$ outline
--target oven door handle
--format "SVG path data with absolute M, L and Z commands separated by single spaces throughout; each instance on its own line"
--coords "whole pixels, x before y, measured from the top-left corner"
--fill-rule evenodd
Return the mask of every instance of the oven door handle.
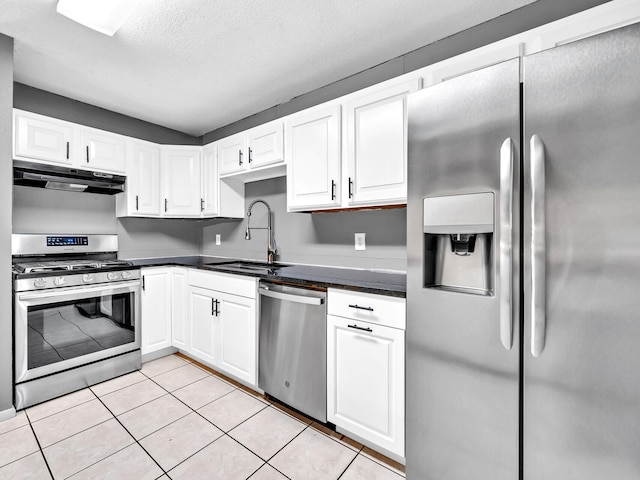
M 62 302 L 66 299 L 72 299 L 81 298 L 85 296 L 89 297 L 94 294 L 107 295 L 115 295 L 123 293 L 134 292 L 140 289 L 140 280 L 133 280 L 135 281 L 121 282 L 114 284 L 101 284 L 89 287 L 74 287 L 44 290 L 38 291 L 17 293 L 17 300 L 22 301 L 26 300 L 55 299 Z

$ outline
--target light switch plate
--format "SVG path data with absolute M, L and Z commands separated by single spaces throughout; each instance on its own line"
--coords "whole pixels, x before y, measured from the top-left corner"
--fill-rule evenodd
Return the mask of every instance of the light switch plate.
M 217 245 L 221 245 L 221 234 L 216 234 L 215 239 L 216 246 Z
M 366 250 L 366 245 L 365 240 L 366 234 L 364 233 L 355 233 L 355 250 Z

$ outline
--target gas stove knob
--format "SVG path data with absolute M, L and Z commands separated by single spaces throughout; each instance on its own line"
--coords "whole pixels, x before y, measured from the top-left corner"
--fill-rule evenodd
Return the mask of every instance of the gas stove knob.
M 82 278 L 83 282 L 86 283 L 92 282 L 94 278 L 93 275 L 89 274 L 84 274 Z
M 54 278 L 54 285 L 59 286 L 61 286 L 65 284 L 66 282 L 64 277 L 58 277 Z
M 116 280 L 120 277 L 119 276 L 118 272 L 108 272 L 107 275 L 107 279 L 111 281 Z
M 123 279 L 127 279 L 131 277 L 131 272 L 127 271 L 123 271 L 122 274 L 121 273 Z
M 45 287 L 46 285 L 46 280 L 43 278 L 36 278 L 33 283 L 34 287 L 39 288 Z

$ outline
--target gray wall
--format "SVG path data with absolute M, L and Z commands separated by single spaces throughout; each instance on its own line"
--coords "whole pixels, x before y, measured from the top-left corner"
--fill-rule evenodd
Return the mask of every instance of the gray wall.
M 172 144 L 201 145 L 201 138 L 193 136 L 111 111 L 15 82 L 14 89 L 14 107 L 20 109 L 88 126 L 161 144 Z
M 189 219 L 170 219 L 120 218 L 118 222 L 119 257 L 124 259 L 143 258 L 152 258 L 172 256 L 190 256 L 199 254 L 199 220 Z
M 13 186 L 13 233 L 101 234 L 118 234 L 120 258 L 136 258 L 199 255 L 199 222 L 195 220 L 129 218 L 115 218 L 115 197 L 111 195 L 92 194 L 62 191 L 20 186 Z
M 13 39 L 4 35 L 0 34 L 0 272 L 4 272 L 0 277 L 0 419 L 13 408 L 13 382 L 12 367 L 13 363 L 12 320 L 11 249 L 12 207 L 12 112 L 13 86 Z
M 111 195 L 106 195 L 72 192 L 22 186 L 13 186 L 13 233 L 87 234 L 117 234 L 117 223 L 115 215 L 115 197 Z
M 206 144 L 227 136 L 267 122 L 302 110 L 418 69 L 471 50 L 500 40 L 607 2 L 611 0 L 539 0 L 511 12 L 441 40 L 395 58 L 381 64 L 308 93 L 299 96 L 251 116 L 207 133 L 203 137 L 202 144 Z
M 269 203 L 273 211 L 273 226 L 279 254 L 277 260 L 281 262 L 397 270 L 406 270 L 406 208 L 398 209 L 314 214 L 300 213 L 286 213 L 286 180 L 282 177 L 245 184 L 245 210 L 253 200 L 261 199 Z M 261 203 L 253 206 L 251 218 L 252 238 L 248 241 L 244 239 L 245 222 L 238 220 L 218 220 L 202 221 L 201 238 L 201 253 L 207 255 L 266 261 L 267 231 L 252 228 L 267 226 L 266 209 Z M 356 233 L 366 232 L 366 251 L 354 251 L 354 234 Z M 221 234 L 221 246 L 215 246 L 215 234 Z

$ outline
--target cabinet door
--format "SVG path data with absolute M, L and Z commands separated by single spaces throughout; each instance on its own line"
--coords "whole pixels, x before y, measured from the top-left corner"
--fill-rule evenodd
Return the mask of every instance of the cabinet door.
M 173 147 L 161 150 L 163 189 L 163 215 L 178 217 L 199 217 L 201 204 L 200 187 L 200 148 L 179 148 Z
M 188 350 L 195 358 L 212 366 L 216 365 L 215 329 L 216 321 L 214 299 L 215 292 L 198 287 L 189 287 L 188 292 L 190 333 L 189 338 L 189 346 Z
M 172 346 L 171 323 L 171 292 L 170 271 L 166 269 L 142 269 L 142 274 L 141 311 L 141 351 L 142 355 Z
M 158 147 L 148 144 L 134 142 L 132 146 L 132 159 L 127 178 L 127 192 L 130 208 L 132 214 L 159 216 L 161 212 L 161 204 L 160 197 L 161 189 L 160 150 Z
M 327 401 L 328 420 L 336 425 L 397 455 L 404 456 L 404 336 L 403 330 L 355 321 L 329 315 L 328 320 L 327 357 L 328 403 Z
M 201 212 L 203 216 L 215 216 L 219 214 L 218 204 L 219 181 L 217 171 L 217 165 L 216 144 L 207 145 L 203 150 L 202 179 L 201 193 L 202 191 L 201 206 Z
M 125 170 L 125 165 L 126 143 L 124 138 L 114 134 L 110 134 L 106 132 L 100 132 L 90 129 L 80 129 L 80 141 L 81 151 L 78 155 L 77 162 L 78 167 L 96 169 L 120 174 L 124 174 Z
M 284 162 L 283 141 L 283 126 L 281 121 L 274 121 L 251 129 L 247 133 L 247 155 L 250 168 L 254 168 L 277 163 Z
M 287 190 L 288 210 L 310 210 L 340 205 L 340 105 L 315 109 L 291 117 L 285 124 L 285 158 L 287 158 Z
M 175 268 L 172 273 L 172 307 L 171 311 L 172 319 L 172 343 L 174 347 L 187 351 L 189 350 L 188 333 L 189 321 L 187 303 L 187 273 L 186 269 L 179 268 Z
M 217 366 L 223 371 L 252 385 L 257 385 L 256 371 L 257 353 L 256 333 L 257 327 L 256 304 L 255 300 L 243 297 L 215 292 L 216 298 L 220 301 L 218 317 L 218 345 Z
M 71 144 L 73 132 L 72 126 L 63 122 L 35 115 L 30 115 L 16 112 L 14 118 L 15 135 L 14 142 L 14 156 L 25 157 L 32 159 L 61 164 L 71 164 Z
M 406 203 L 407 191 L 407 104 L 406 99 L 408 94 L 419 89 L 420 79 L 412 80 L 353 100 L 346 105 L 347 126 L 348 178 L 348 187 L 349 205 Z
M 246 169 L 246 165 L 244 156 L 245 144 L 245 133 L 239 133 L 223 139 L 218 142 L 218 151 L 220 175 L 223 175 L 242 171 Z

